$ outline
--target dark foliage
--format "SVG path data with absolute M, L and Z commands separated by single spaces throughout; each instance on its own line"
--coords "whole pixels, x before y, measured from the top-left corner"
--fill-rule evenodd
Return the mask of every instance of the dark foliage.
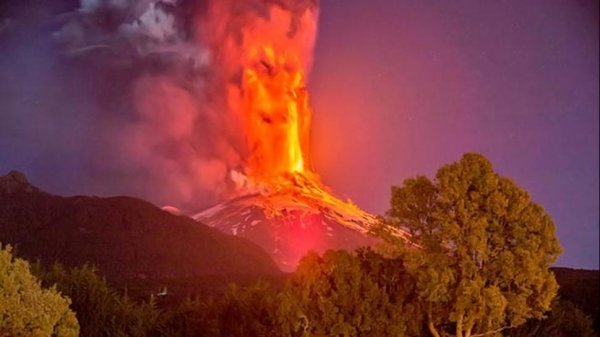
M 145 302 L 134 301 L 110 287 L 104 279 L 98 276 L 94 268 L 88 265 L 68 270 L 57 264 L 46 270 L 38 263 L 34 269 L 37 275 L 46 286 L 56 285 L 57 290 L 70 298 L 72 302 L 71 307 L 75 312 L 81 328 L 81 336 L 90 337 L 114 337 L 137 336 L 149 336 L 157 327 L 158 312 L 151 297 Z
M 597 335 L 600 335 L 600 272 L 597 270 L 588 270 L 565 268 L 552 268 L 553 271 L 560 286 L 559 295 L 562 299 L 571 302 L 583 311 L 587 315 L 593 318 L 594 325 L 594 329 Z
M 531 320 L 515 329 L 509 330 L 505 333 L 505 337 L 568 337 L 572 336 L 583 337 L 593 337 L 597 335 L 594 332 L 592 319 L 570 301 L 558 299 L 553 303 L 551 311 L 548 314 L 547 318 L 539 320 Z

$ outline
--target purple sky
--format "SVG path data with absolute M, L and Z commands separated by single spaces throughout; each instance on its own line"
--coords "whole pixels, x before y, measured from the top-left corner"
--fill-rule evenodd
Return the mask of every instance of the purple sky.
M 313 152 L 317 168 L 323 179 L 338 194 L 348 197 L 368 211 L 382 214 L 388 207 L 390 185 L 399 185 L 406 178 L 419 174 L 433 175 L 440 166 L 459 159 L 464 152 L 478 151 L 490 159 L 499 173 L 512 178 L 553 216 L 564 251 L 556 265 L 598 269 L 599 211 L 599 186 L 598 1 L 436 1 L 331 0 L 322 2 L 319 36 L 310 86 L 315 110 L 313 133 Z

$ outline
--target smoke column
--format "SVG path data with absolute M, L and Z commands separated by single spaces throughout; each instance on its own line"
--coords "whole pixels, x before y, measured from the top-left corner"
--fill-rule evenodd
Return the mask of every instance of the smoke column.
M 0 121 L 0 151 L 9 151 L 16 147 L 23 148 L 11 165 L 31 167 L 31 171 L 53 170 L 58 181 L 70 179 L 84 188 L 84 193 L 103 194 L 132 194 L 146 198 L 160 205 L 171 204 L 188 211 L 197 210 L 231 197 L 259 162 L 265 162 L 265 153 L 275 150 L 247 125 L 253 121 L 246 113 L 250 93 L 245 84 L 245 69 L 300 72 L 305 77 L 310 66 L 318 13 L 318 1 L 264 0 L 136 0 L 81 0 L 77 8 L 70 8 L 66 1 L 41 4 L 36 12 L 16 2 L 0 26 L 0 47 L 8 51 L 0 61 L 10 65 L 14 72 L 0 75 L 0 94 L 6 105 Z M 274 113 L 264 119 L 273 126 L 273 137 L 278 138 L 277 127 L 288 124 L 287 116 Z M 301 127 L 300 147 L 307 148 L 308 126 Z M 277 52 L 275 58 L 269 59 L 263 46 L 268 46 Z M 301 94 L 305 79 L 296 84 L 294 95 Z M 17 41 L 34 36 L 33 42 L 24 47 Z M 27 31 L 26 19 L 40 23 Z M 22 125 L 18 130 L 8 130 L 6 125 Z M 303 126 L 311 121 L 307 119 L 297 122 Z

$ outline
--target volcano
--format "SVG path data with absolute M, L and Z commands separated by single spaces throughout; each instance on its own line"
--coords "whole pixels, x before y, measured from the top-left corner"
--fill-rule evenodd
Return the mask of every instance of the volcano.
M 368 232 L 379 222 L 378 218 L 360 209 L 349 201 L 343 201 L 335 197 L 317 181 L 307 175 L 295 173 L 282 176 L 276 183 L 272 182 L 263 186 L 256 191 L 219 204 L 195 215 L 193 219 L 229 234 L 249 239 L 267 251 L 283 271 L 293 271 L 301 257 L 311 250 L 320 253 L 330 249 L 342 249 L 351 250 L 363 246 L 372 246 L 379 241 Z
M 310 132 L 313 113 L 306 84 L 317 29 L 318 1 L 310 1 L 292 8 L 273 3 L 267 6 L 268 15 L 251 15 L 246 18 L 247 25 L 241 32 L 216 49 L 218 60 L 236 60 L 233 67 L 222 61 L 223 69 L 232 71 L 225 77 L 237 79 L 224 93 L 228 93 L 229 107 L 239 122 L 245 151 L 239 168 L 228 172 L 236 191 L 230 199 L 193 216 L 195 220 L 230 234 L 246 238 L 258 244 L 272 256 L 282 270 L 293 270 L 301 257 L 311 250 L 321 253 L 328 249 L 351 249 L 374 244 L 378 241 L 367 233 L 380 222 L 378 218 L 360 209 L 352 203 L 335 197 L 321 181 L 313 165 L 313 159 L 310 153 Z

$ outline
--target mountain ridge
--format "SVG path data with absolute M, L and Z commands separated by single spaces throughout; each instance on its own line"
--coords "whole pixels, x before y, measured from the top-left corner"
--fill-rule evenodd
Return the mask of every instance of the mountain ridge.
M 24 175 L 12 170 L 8 175 L 0 176 L 0 242 L 16 246 L 19 254 L 26 258 L 47 263 L 59 262 L 67 266 L 75 266 L 91 262 L 110 280 L 120 282 L 137 279 L 142 280 L 186 279 L 198 277 L 243 275 L 260 277 L 265 276 L 275 276 L 281 273 L 267 253 L 255 244 L 247 240 L 230 236 L 184 216 L 174 215 L 140 199 L 124 196 L 103 198 L 94 196 L 76 196 L 68 197 L 56 196 L 42 191 L 29 183 Z

